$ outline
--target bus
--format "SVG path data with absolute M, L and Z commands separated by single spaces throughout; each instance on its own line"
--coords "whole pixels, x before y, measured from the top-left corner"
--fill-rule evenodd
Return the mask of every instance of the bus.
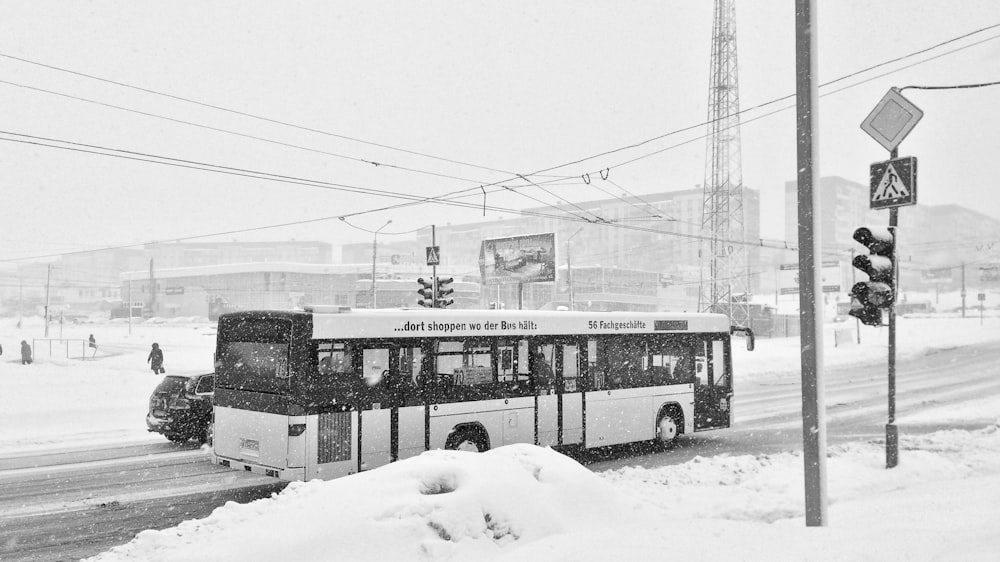
M 223 314 L 217 328 L 213 463 L 287 480 L 329 479 L 366 471 L 434 449 L 483 451 L 513 443 L 531 443 L 560 450 L 587 449 L 647 441 L 668 449 L 681 434 L 729 427 L 732 422 L 733 384 L 731 334 L 744 331 L 748 350 L 754 346 L 750 329 L 730 327 L 727 317 L 719 314 L 677 313 L 414 309 L 352 310 L 346 307 L 314 306 L 302 311 L 246 311 Z

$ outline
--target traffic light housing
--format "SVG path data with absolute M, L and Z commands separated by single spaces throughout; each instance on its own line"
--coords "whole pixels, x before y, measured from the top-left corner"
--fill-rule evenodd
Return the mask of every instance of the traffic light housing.
M 454 293 L 454 289 L 450 285 L 455 281 L 453 277 L 444 278 L 439 276 L 437 279 L 437 308 L 445 308 L 453 304 L 455 300 L 447 298 Z
M 869 254 L 855 256 L 852 266 L 868 275 L 869 281 L 854 283 L 850 295 L 852 300 L 849 314 L 859 319 L 863 324 L 875 326 L 881 325 L 882 310 L 889 309 L 893 306 L 896 294 L 895 245 L 895 231 L 885 227 L 862 227 L 855 230 L 853 238 L 869 250 Z
M 422 277 L 417 279 L 418 284 L 420 285 L 420 289 L 417 291 L 421 298 L 417 300 L 417 304 L 424 307 L 430 308 L 434 308 L 434 298 L 433 281 L 423 279 Z

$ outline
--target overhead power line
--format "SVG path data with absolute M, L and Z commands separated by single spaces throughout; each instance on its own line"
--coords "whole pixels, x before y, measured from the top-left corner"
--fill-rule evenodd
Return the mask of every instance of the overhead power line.
M 908 89 L 936 90 L 959 89 L 966 89 L 987 87 L 1000 85 L 1000 81 L 991 82 L 974 84 L 957 85 L 935 86 L 925 86 L 913 85 L 900 88 L 901 91 Z
M 250 113 L 177 95 L 167 93 L 90 74 L 32 60 L 0 52 L 1 57 L 102 82 L 212 109 L 300 130 L 385 149 L 451 163 L 514 176 L 514 172 L 494 168 L 477 164 L 402 148 L 327 131 Z
M 394 194 L 386 196 L 408 199 L 407 202 L 371 210 L 349 214 L 343 216 L 353 216 L 392 209 L 410 205 L 428 202 L 435 202 L 447 204 L 453 204 L 459 206 L 480 208 L 479 204 L 464 204 L 456 199 L 474 194 L 478 195 L 486 185 L 492 186 L 499 185 L 504 182 L 495 182 L 491 184 L 482 184 L 469 188 L 444 194 L 439 196 L 428 198 L 423 198 L 401 194 Z M 598 154 L 536 171 L 532 173 L 517 175 L 524 178 L 538 176 L 546 172 L 565 167 L 578 163 L 632 148 L 638 147 L 663 138 L 700 127 L 705 126 L 708 122 L 704 122 L 698 124 L 674 130 L 652 138 Z M 994 24 L 932 46 L 919 51 L 914 52 L 855 72 L 823 84 L 823 87 L 862 73 L 923 53 L 933 49 L 988 30 L 1000 27 L 1000 24 Z M 221 233 L 198 235 L 189 237 L 177 238 L 175 240 L 201 238 L 257 230 L 287 226 L 295 224 L 302 224 L 310 222 L 315 222 L 319 220 L 328 220 L 340 217 L 326 217 L 319 219 L 312 219 L 300 221 L 295 221 L 278 225 L 273 225 L 243 229 Z M 273 178 L 254 175 L 259 173 L 242 174 L 215 169 L 204 168 L 197 166 L 186 166 L 178 164 L 171 164 L 183 167 L 188 167 L 221 173 L 232 173 L 235 175 L 247 175 L 250 177 L 255 177 L 261 179 L 268 179 L 272 181 L 284 181 L 288 183 L 299 183 L 298 181 L 275 179 L 279 177 L 278 175 Z M 747 109 L 740 111 L 740 113 L 745 113 L 792 97 L 795 95 L 789 95 L 769 101 Z M 544 214 L 538 213 L 529 213 L 511 209 L 505 209 L 497 207 L 489 207 L 485 205 L 481 207 L 519 214 L 534 214 L 540 216 L 544 216 Z M 88 251 L 84 251 L 59 253 L 46 256 L 38 256 L 31 258 L 22 258 L 15 260 L 1 260 L 4 261 L 21 261 L 25 259 L 35 259 L 43 257 L 48 257 L 73 254 L 78 253 L 85 253 Z M 41 143 L 33 143 L 18 139 L 0 139 L 15 142 L 27 142 L 30 144 L 40 144 L 54 148 L 68 149 L 67 147 L 48 145 Z M 316 185 L 330 182 L 318 182 L 311 180 L 301 180 L 303 185 L 312 185 L 316 187 L 322 187 L 322 185 Z M 161 164 L 167 164 L 167 162 L 130 156 L 131 159 L 141 160 Z M 661 152 L 700 139 L 691 139 L 693 140 L 683 142 L 663 150 L 654 152 L 653 154 Z M 782 247 L 780 246 L 772 246 L 761 239 L 759 244 L 755 243 L 749 243 L 749 245 L 759 245 L 763 247 Z M 121 157 L 123 156 L 98 152 L 92 152 L 88 150 L 82 150 L 76 149 L 82 152 L 89 152 L 96 154 L 107 156 L 116 156 Z M 21 59 L 0 53 L 0 56 L 22 60 L 29 63 L 36 64 L 26 59 Z M 676 233 L 651 230 L 649 231 L 658 232 L 669 235 L 679 235 Z M 503 186 L 504 189 L 517 193 L 516 189 L 509 186 Z M 619 224 L 614 226 L 623 228 L 642 229 L 639 227 L 627 227 Z M 995 39 L 999 36 L 995 36 L 975 43 L 979 44 L 989 40 Z M 116 247 L 132 247 L 145 244 L 130 244 Z M 948 54 L 973 46 L 969 45 L 949 52 Z M 569 219 L 561 216 L 561 220 L 580 220 L 579 218 L 573 219 Z M 507 172 L 490 168 L 484 168 L 492 171 Z M 354 186 L 345 186 L 344 189 L 355 189 Z M 640 159 L 638 158 L 623 163 L 618 166 Z M 462 180 L 462 178 L 456 178 L 452 177 L 451 179 L 459 179 L 463 181 L 474 181 L 472 180 Z M 530 185 L 536 185 L 544 182 L 534 182 Z M 688 235 L 692 238 L 701 238 L 695 235 Z M 731 241 L 735 243 L 745 244 L 741 241 Z M 161 158 L 164 160 L 169 160 L 165 157 L 152 157 L 155 158 Z M 786 242 L 783 248 L 790 249 Z M 927 61 L 921 61 L 914 64 L 921 64 Z M 186 101 L 193 101 L 182 98 L 176 98 Z M 572 176 L 567 176 L 559 179 L 566 179 Z M 129 85 L 122 83 L 123 86 L 132 87 Z M 220 107 L 217 109 L 231 111 Z M 744 123 L 758 119 L 759 117 L 745 122 Z M 370 164 L 375 163 L 370 161 L 364 161 Z M 215 107 L 208 104 L 203 104 L 210 107 Z M 273 121 L 282 124 L 286 124 L 279 121 Z M 603 223 L 609 226 L 613 226 L 609 223 Z M 258 117 L 249 114 L 247 115 L 251 117 Z M 769 115 L 777 112 L 777 111 L 766 114 Z M 21 85 L 10 83 L 19 87 Z M 641 158 L 650 156 L 652 154 L 641 157 Z M 19 133 L 9 133 L 15 135 Z M 65 141 L 55 141 L 59 143 Z M 235 111 L 233 113 L 242 113 Z M 292 126 L 296 125 L 287 124 L 287 125 Z M 261 119 L 267 120 L 265 117 Z M 363 188 L 355 188 L 358 189 L 365 189 Z M 71 72 L 76 73 L 73 71 L 66 71 Z M 376 145 L 378 143 L 371 143 Z M 600 173 L 596 171 L 593 173 Z M 198 126 L 198 124 L 192 124 Z

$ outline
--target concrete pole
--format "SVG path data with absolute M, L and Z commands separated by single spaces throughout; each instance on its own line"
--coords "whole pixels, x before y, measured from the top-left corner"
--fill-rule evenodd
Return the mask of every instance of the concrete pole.
M 49 319 L 50 297 L 50 284 L 52 265 L 48 263 L 47 270 L 46 291 L 44 311 L 44 317 L 45 325 L 44 334 L 47 339 L 49 336 Z
M 372 261 L 371 299 L 371 308 L 373 309 L 377 308 L 376 297 L 376 267 L 377 245 L 377 236 L 379 232 L 387 226 L 392 223 L 392 220 L 388 220 L 387 222 L 373 232 Z
M 821 286 L 821 272 L 816 257 L 821 255 L 818 222 L 819 210 L 816 186 L 818 182 L 818 88 L 816 0 L 796 0 L 796 36 L 795 40 L 796 80 L 797 159 L 799 260 L 800 282 L 801 358 L 803 446 L 806 525 L 811 526 L 825 526 L 827 518 L 826 481 L 826 432 L 824 390 L 822 371 L 822 307 L 816 296 L 816 288 Z

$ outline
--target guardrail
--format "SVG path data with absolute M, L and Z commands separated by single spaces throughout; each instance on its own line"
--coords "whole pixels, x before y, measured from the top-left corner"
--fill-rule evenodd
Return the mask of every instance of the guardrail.
M 53 356 L 54 351 L 62 353 L 64 351 L 66 358 L 80 359 L 85 360 L 88 340 L 83 339 L 41 338 L 32 340 L 33 358 L 37 358 L 40 342 L 43 350 L 47 347 L 49 357 Z M 75 354 L 77 349 L 79 349 L 79 355 Z

